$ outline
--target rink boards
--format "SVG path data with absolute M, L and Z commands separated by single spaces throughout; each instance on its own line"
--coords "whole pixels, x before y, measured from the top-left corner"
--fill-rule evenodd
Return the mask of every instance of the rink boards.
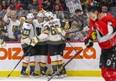
M 99 62 L 100 52 L 101 54 L 100 49 L 101 51 L 100 47 L 99 47 L 97 42 L 95 42 L 93 47 L 91 48 L 86 48 L 86 45 L 85 47 L 84 42 L 70 42 L 73 47 L 78 51 L 78 50 L 83 49 L 83 50 L 80 55 L 81 55 L 81 57 L 79 56 L 75 57 L 66 67 L 68 76 L 99 76 L 101 75 L 99 67 Z M 22 50 L 21 45 L 20 43 L 6 43 L 6 46 L 4 48 L 0 48 L 0 76 L 4 77 L 8 75 L 9 73 L 14 67 L 20 59 L 21 58 L 23 54 Z M 66 46 L 64 53 L 64 58 L 65 60 L 63 61 L 67 62 L 70 58 L 71 59 L 74 54 L 76 53 L 71 46 L 67 43 Z M 21 66 L 21 62 L 12 74 L 12 76 L 19 76 L 20 74 Z M 50 58 L 48 58 L 48 65 L 50 71 L 51 69 L 50 62 Z M 36 71 L 39 72 L 39 67 L 37 63 L 36 66 Z

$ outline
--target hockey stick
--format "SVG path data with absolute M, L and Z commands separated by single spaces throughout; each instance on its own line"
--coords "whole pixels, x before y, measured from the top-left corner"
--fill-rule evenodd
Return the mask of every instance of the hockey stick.
M 49 81 L 54 78 L 55 75 L 63 69 L 63 67 L 64 67 L 68 64 L 78 55 L 84 50 L 82 49 L 80 50 L 69 60 L 58 69 L 53 75 L 54 76 L 52 76 L 46 81 Z
M 71 46 L 76 53 L 77 53 L 77 51 L 71 44 L 67 39 L 66 41 L 65 37 L 60 33 L 60 37 L 61 35 L 63 39 L 65 39 L 65 41 Z M 83 58 L 80 54 L 79 56 L 82 58 Z
M 27 53 L 32 49 L 32 45 L 27 51 L 25 54 L 25 55 L 22 56 L 22 57 L 13 69 L 9 74 L 7 77 L 8 79 L 12 73 L 16 68 L 25 56 L 26 54 L 27 56 Z

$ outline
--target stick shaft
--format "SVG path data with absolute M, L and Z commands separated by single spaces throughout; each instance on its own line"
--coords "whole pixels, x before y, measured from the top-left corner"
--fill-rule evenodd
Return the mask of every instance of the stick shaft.
M 73 47 L 73 49 L 77 54 L 77 50 L 71 45 L 71 43 L 67 40 L 65 38 L 60 32 L 60 36 L 61 35 L 63 39 L 65 39 L 65 40 L 71 47 L 72 49 Z M 83 58 L 80 54 L 79 56 L 82 58 Z
M 7 77 L 8 79 L 12 73 L 17 67 L 22 60 L 25 56 L 26 55 L 27 55 L 27 53 L 33 48 L 31 47 L 30 47 L 25 54 L 25 55 L 23 55 L 19 61 L 15 66 L 12 71 L 11 71 Z

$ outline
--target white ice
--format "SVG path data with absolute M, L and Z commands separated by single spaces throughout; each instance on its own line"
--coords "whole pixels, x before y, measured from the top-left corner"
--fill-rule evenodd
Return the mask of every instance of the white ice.
M 101 77 L 66 77 L 62 79 L 53 79 L 49 81 L 106 81 Z M 47 81 L 49 79 L 40 77 L 32 78 L 33 77 L 29 78 L 31 77 L 25 78 L 14 77 L 16 78 L 13 77 L 9 77 L 11 78 L 0 78 L 0 81 Z

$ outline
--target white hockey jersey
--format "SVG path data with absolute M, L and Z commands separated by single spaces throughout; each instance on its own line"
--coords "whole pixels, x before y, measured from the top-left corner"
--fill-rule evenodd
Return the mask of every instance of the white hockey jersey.
M 40 35 L 42 32 L 44 28 L 43 27 L 46 22 L 44 21 L 40 23 L 39 23 L 37 19 L 36 18 L 33 22 L 33 25 L 35 29 L 36 35 Z
M 66 33 L 65 32 L 61 27 L 60 19 L 53 19 L 49 21 L 44 25 L 44 31 L 47 31 L 45 30 L 49 31 L 48 36 L 48 43 L 53 44 L 54 43 L 58 43 L 56 44 L 62 43 L 64 39 L 63 38 L 62 36 L 65 36 Z M 60 33 L 59 33 L 55 30 L 58 28 L 62 29 Z
M 36 34 L 36 36 L 39 36 L 44 30 L 44 24 L 47 22 L 45 21 L 44 21 L 40 23 L 39 23 L 37 19 L 36 18 L 33 22 L 33 24 Z M 45 39 L 41 40 L 36 44 L 41 45 L 46 44 L 47 38 Z
M 9 18 L 7 18 L 7 16 L 5 14 L 4 20 L 6 23 L 8 19 L 9 21 L 10 21 L 8 25 L 7 26 L 7 30 L 9 38 L 15 39 L 14 32 L 15 29 L 19 29 L 20 24 L 21 24 L 19 20 L 13 21 Z
M 29 22 L 25 22 L 22 27 L 21 42 L 23 44 L 28 44 L 29 45 L 31 38 L 32 40 L 35 35 L 35 33 L 33 25 L 28 23 Z

